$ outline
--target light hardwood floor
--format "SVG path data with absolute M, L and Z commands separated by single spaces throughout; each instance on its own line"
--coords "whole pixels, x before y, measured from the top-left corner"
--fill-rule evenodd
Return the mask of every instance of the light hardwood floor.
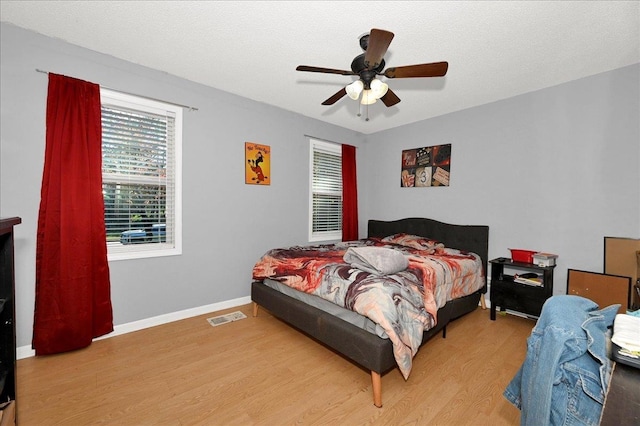
M 397 369 L 382 376 L 382 409 L 372 405 L 371 374 L 273 317 L 263 308 L 254 319 L 251 304 L 220 313 L 241 310 L 248 318 L 217 327 L 210 326 L 205 319 L 220 314 L 213 313 L 95 342 L 88 348 L 64 354 L 18 360 L 18 420 L 20 426 L 105 424 L 124 425 L 259 425 L 321 424 L 344 425 L 376 424 L 397 425 L 519 425 L 519 411 L 504 399 L 502 392 L 525 358 L 526 341 L 535 321 L 508 315 L 490 322 L 488 310 L 479 309 L 447 326 L 447 339 L 437 336 L 421 348 L 414 361 L 413 371 L 406 383 Z

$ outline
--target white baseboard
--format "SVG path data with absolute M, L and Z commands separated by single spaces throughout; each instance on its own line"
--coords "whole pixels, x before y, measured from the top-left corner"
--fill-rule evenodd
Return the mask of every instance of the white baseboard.
M 244 305 L 251 303 L 251 296 L 244 297 L 184 310 L 161 315 L 129 323 L 114 326 L 114 331 L 108 334 L 95 339 L 94 341 L 100 340 L 164 324 L 205 314 Z M 35 356 L 35 352 L 30 345 L 16 348 L 16 355 L 17 359 L 21 359 Z

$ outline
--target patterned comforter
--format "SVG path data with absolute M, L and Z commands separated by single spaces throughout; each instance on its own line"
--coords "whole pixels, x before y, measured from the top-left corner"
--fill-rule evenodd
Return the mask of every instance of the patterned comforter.
M 451 248 L 446 248 L 438 242 L 408 234 L 398 234 L 381 239 L 373 238 L 334 244 L 280 248 L 268 251 L 254 266 L 253 278 L 257 280 L 268 278 L 281 282 L 297 290 L 315 295 L 365 316 L 382 327 L 393 343 L 395 360 L 406 380 L 411 372 L 412 360 L 422 342 L 423 331 L 435 327 L 437 310 L 450 300 L 470 294 L 482 287 L 485 281 L 482 263 L 478 255 Z M 398 251 L 408 258 L 408 268 L 391 274 L 381 275 L 359 269 L 343 261 L 348 248 L 381 247 Z

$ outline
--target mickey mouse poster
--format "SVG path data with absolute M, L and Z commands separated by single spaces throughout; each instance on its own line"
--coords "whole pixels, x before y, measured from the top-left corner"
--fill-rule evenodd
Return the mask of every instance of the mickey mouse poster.
M 259 144 L 251 142 L 245 142 L 245 184 L 266 185 L 270 185 L 270 146 Z

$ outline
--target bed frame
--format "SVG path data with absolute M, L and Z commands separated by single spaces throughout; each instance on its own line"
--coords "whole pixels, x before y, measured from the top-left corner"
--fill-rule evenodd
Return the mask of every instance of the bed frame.
M 382 407 L 381 375 L 397 366 L 393 353 L 393 346 L 390 340 L 381 338 L 343 320 L 277 291 L 257 281 L 251 285 L 251 298 L 253 302 L 253 315 L 257 316 L 260 305 L 276 317 L 324 344 L 371 372 L 374 406 Z M 473 252 L 481 257 L 486 276 L 487 267 L 489 226 L 476 225 L 455 225 L 424 218 L 408 218 L 392 221 L 369 220 L 368 225 L 368 237 L 384 237 L 401 232 L 425 237 L 442 242 L 447 247 Z M 441 331 L 446 338 L 446 325 L 451 321 L 476 309 L 480 300 L 484 309 L 484 294 L 487 288 L 486 279 L 483 288 L 472 294 L 449 302 L 438 310 L 436 327 L 424 332 L 422 344 Z

